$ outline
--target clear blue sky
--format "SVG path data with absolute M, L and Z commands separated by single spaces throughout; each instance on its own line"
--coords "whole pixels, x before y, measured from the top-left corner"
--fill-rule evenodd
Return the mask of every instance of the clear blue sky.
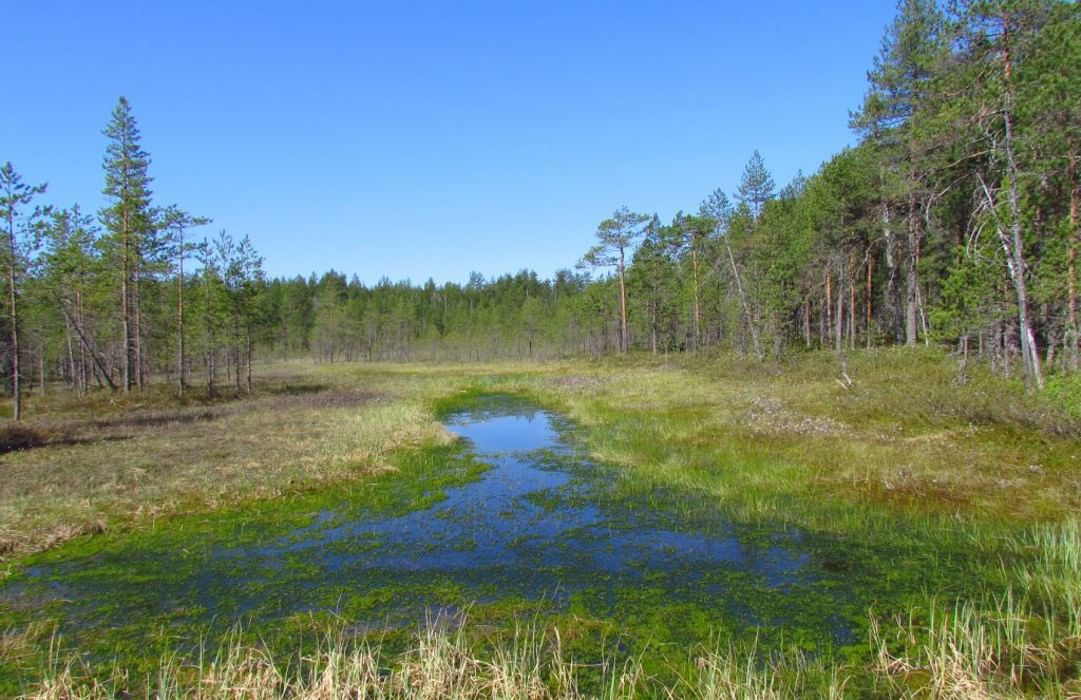
M 733 191 L 748 157 L 758 147 L 779 186 L 801 169 L 808 173 L 854 139 L 847 127 L 847 111 L 858 106 L 865 89 L 865 75 L 894 10 L 893 1 L 817 2 L 307 2 L 34 2 L 10 3 L 4 11 L 5 76 L 0 115 L 0 161 L 11 160 L 28 182 L 49 182 L 48 203 L 101 206 L 103 129 L 119 95 L 129 98 L 153 161 L 156 201 L 214 218 L 206 233 L 250 234 L 271 275 L 307 274 L 334 268 L 373 283 L 380 277 L 464 281 L 472 269 L 489 276 L 528 267 L 544 276 L 573 265 L 590 244 L 596 224 L 622 204 L 669 219 L 678 209 L 691 210 L 715 187 Z

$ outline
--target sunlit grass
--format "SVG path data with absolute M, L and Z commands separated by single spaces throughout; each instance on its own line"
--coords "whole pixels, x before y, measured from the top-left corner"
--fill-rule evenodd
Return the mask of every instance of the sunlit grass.
M 1011 572 L 1011 585 L 1000 592 L 989 592 L 984 600 L 932 601 L 926 610 L 914 610 L 907 619 L 902 614 L 887 622 L 874 621 L 871 634 L 876 651 L 874 670 L 897 697 L 1008 698 L 1071 698 L 1081 694 L 1081 570 L 1077 520 L 1061 526 L 1043 526 L 1014 539 L 1010 547 L 1017 552 L 1035 548 L 1037 556 L 1026 566 Z
M 182 700 L 326 700 L 342 698 L 419 699 L 471 699 L 574 700 L 581 698 L 619 700 L 643 697 L 667 698 L 736 699 L 844 698 L 849 671 L 804 657 L 770 658 L 759 653 L 757 647 L 696 650 L 686 658 L 672 661 L 684 670 L 663 681 L 645 671 L 640 658 L 582 664 L 566 653 L 558 629 L 525 624 L 494 643 L 477 642 L 463 632 L 466 623 L 451 625 L 439 620 L 417 631 L 408 650 L 391 655 L 378 644 L 356 643 L 340 630 L 326 634 L 317 646 L 286 660 L 234 637 L 213 654 L 193 658 L 172 654 L 163 657 L 155 676 L 136 680 L 119 668 L 103 676 L 75 658 L 54 658 L 49 673 L 24 696 L 28 700 L 112 700 L 119 698 Z

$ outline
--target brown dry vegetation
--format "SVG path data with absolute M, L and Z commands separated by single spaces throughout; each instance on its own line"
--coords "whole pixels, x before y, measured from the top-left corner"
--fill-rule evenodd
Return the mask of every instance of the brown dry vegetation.
M 258 390 L 252 396 L 192 397 L 180 403 L 166 387 L 156 387 L 136 396 L 96 394 L 87 399 L 51 398 L 34 402 L 32 419 L 19 429 L 40 437 L 33 445 L 0 454 L 0 555 L 20 554 L 49 547 L 77 535 L 154 520 L 163 515 L 197 509 L 210 509 L 251 499 L 271 498 L 343 479 L 351 479 L 386 466 L 385 457 L 392 451 L 444 435 L 416 400 L 390 400 L 380 392 L 315 382 L 311 376 L 282 374 L 281 368 L 266 369 Z

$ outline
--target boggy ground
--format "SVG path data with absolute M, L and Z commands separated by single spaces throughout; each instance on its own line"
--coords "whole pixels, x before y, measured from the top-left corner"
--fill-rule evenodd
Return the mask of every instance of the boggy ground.
M 197 395 L 180 404 L 164 387 L 126 399 L 102 394 L 79 401 L 64 396 L 33 400 L 28 409 L 32 445 L 0 455 L 0 527 L 10 572 L 17 576 L 23 554 L 52 547 L 78 533 L 145 529 L 164 516 L 275 507 L 275 502 L 327 486 L 397 478 L 404 454 L 417 454 L 447 442 L 435 414 L 480 393 L 512 393 L 562 412 L 579 426 L 575 436 L 594 458 L 626 470 L 620 489 L 645 499 L 659 486 L 689 490 L 706 498 L 735 523 L 789 525 L 837 543 L 837 567 L 855 550 L 876 557 L 895 594 L 867 612 L 867 649 L 838 659 L 782 647 L 751 655 L 745 647 L 695 651 L 697 663 L 669 659 L 667 680 L 650 685 L 651 670 L 614 683 L 628 694 L 682 689 L 679 694 L 724 697 L 810 694 L 972 696 L 1066 696 L 1077 693 L 1081 642 L 1081 546 L 1074 517 L 1081 502 L 1080 422 L 1053 396 L 1026 396 L 1018 386 L 975 372 L 962 384 L 955 360 L 932 352 L 889 351 L 853 354 L 842 367 L 832 355 L 807 356 L 782 366 L 761 366 L 730 358 L 692 358 L 669 362 L 650 357 L 538 365 L 401 366 L 280 364 L 263 368 L 255 396 L 212 400 Z M 0 646 L 18 678 L 48 677 L 39 692 L 95 693 L 60 667 L 34 674 L 49 636 L 47 624 L 26 627 L 26 610 L 7 610 L 10 629 Z M 496 665 L 483 666 L 519 642 L 467 642 L 444 630 L 440 639 L 469 647 L 454 653 L 475 661 L 467 695 L 483 696 Z M 409 656 L 364 649 L 382 667 L 402 670 L 438 646 L 422 636 Z M 298 675 L 265 683 L 268 698 L 291 693 L 319 697 Z M 215 685 L 203 670 L 172 669 L 190 697 Z M 559 694 L 558 675 L 570 672 L 550 660 L 536 666 L 545 692 Z M 946 566 L 963 572 L 963 580 L 928 591 L 929 571 Z M 540 633 L 527 647 L 543 657 L 554 650 L 551 633 Z M 566 618 L 552 623 L 566 635 L 599 622 Z M 625 663 L 655 670 L 647 650 Z M 394 676 L 383 674 L 384 694 L 395 695 Z M 249 654 L 248 640 L 228 653 Z

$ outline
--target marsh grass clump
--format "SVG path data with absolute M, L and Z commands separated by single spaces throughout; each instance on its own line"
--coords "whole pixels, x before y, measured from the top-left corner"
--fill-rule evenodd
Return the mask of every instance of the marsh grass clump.
M 139 675 L 115 668 L 101 676 L 80 658 L 54 656 L 44 677 L 22 697 L 26 700 L 109 700 L 144 698 L 179 700 L 329 700 L 343 698 L 377 698 L 383 700 L 481 700 L 490 698 L 532 700 L 629 700 L 633 698 L 690 698 L 709 700 L 844 698 L 850 670 L 800 656 L 781 657 L 762 654 L 756 645 L 715 650 L 699 650 L 665 662 L 668 672 L 662 675 L 645 672 L 641 657 L 619 658 L 611 656 L 585 664 L 566 653 L 559 630 L 525 623 L 498 640 L 479 640 L 468 632 L 468 621 L 452 625 L 437 619 L 418 631 L 408 649 L 390 654 L 382 645 L 353 640 L 341 629 L 323 636 L 313 648 L 289 658 L 277 657 L 263 647 L 246 642 L 239 631 L 213 655 L 165 654 L 155 672 Z
M 1040 526 L 1013 541 L 1012 549 L 1025 560 L 1012 565 L 1013 586 L 984 600 L 959 600 L 950 605 L 932 601 L 926 612 L 915 611 L 906 618 L 898 617 L 888 624 L 872 619 L 871 636 L 875 654 L 874 671 L 898 697 L 991 698 L 1076 698 L 1081 691 L 1081 545 L 1077 520 L 1053 526 Z

